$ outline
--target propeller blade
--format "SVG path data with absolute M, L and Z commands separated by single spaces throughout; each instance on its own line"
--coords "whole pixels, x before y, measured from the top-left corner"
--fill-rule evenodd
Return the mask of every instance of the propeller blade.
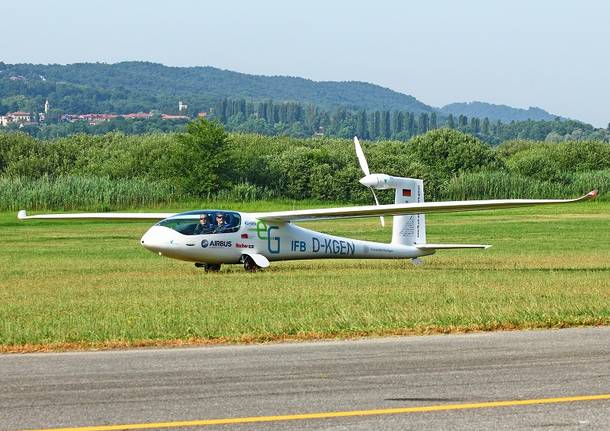
M 355 148 L 356 152 L 359 162 L 361 168 L 365 175 L 367 177 L 370 173 L 367 161 L 364 154 L 358 139 L 355 135 L 354 140 Z
M 360 166 L 365 175 L 366 176 L 370 175 L 368 164 L 364 154 L 357 136 L 354 136 L 354 141 L 356 153 L 359 161 Z M 373 188 L 369 187 L 373 195 L 376 205 L 380 205 L 376 194 Z M 385 227 L 385 221 L 384 216 L 380 216 L 381 227 Z
M 373 195 L 376 205 L 378 205 L 379 207 L 380 204 L 376 195 L 376 194 L 373 189 L 369 187 Z M 384 216 L 380 216 L 380 220 L 382 227 L 385 227 L 385 221 Z

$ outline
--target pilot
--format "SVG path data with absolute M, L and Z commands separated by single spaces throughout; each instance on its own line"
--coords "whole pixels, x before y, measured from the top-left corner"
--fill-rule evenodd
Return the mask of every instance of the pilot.
M 218 213 L 216 216 L 216 224 L 217 224 L 213 231 L 213 233 L 222 233 L 226 231 L 228 227 L 225 221 L 225 217 L 223 213 Z
M 207 234 L 212 233 L 213 229 L 214 230 L 212 226 L 209 222 L 207 214 L 202 214 L 201 213 L 199 222 L 197 225 L 194 230 L 194 235 Z

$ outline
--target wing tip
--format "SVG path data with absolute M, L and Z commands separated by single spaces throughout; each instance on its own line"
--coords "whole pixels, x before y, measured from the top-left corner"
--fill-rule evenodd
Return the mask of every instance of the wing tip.
M 28 218 L 26 210 L 20 210 L 17 215 L 17 217 L 19 220 L 23 220 Z
M 588 199 L 596 199 L 598 195 L 599 194 L 598 189 L 594 189 L 585 195 Z

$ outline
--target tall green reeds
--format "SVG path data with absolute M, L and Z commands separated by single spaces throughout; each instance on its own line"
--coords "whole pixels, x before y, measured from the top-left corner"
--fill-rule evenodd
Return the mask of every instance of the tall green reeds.
M 143 179 L 136 178 L 126 179 L 112 179 L 105 177 L 61 176 L 56 178 L 43 177 L 37 179 L 0 177 L 0 210 L 17 210 L 21 209 L 42 210 L 78 210 L 105 211 L 115 209 L 143 206 L 147 207 L 174 202 L 183 198 L 170 183 L 158 181 L 153 182 Z
M 577 196 L 595 189 L 599 190 L 601 199 L 607 199 L 610 191 L 610 170 L 567 173 L 562 181 L 553 182 L 549 181 L 542 181 L 504 171 L 469 173 L 453 178 L 446 183 L 442 191 L 442 198 L 449 200 L 480 199 L 523 198 L 560 198 Z

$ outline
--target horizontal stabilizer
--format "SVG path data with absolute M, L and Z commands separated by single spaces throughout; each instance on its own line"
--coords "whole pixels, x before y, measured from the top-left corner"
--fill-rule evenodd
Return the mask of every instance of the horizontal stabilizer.
M 414 246 L 421 250 L 428 250 L 449 249 L 487 249 L 491 247 L 491 245 L 479 244 L 415 244 Z

